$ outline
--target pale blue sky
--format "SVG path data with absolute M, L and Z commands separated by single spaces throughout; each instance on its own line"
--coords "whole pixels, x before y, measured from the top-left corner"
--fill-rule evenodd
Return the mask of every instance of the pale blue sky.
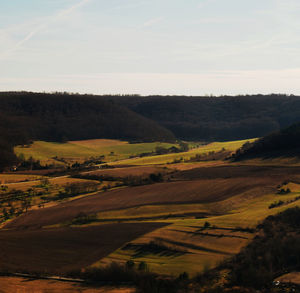
M 0 90 L 66 91 L 101 94 L 124 94 L 128 93 L 149 94 L 180 94 L 195 95 L 214 94 L 289 93 L 300 94 L 300 0 L 294 0 L 52 0 L 0 0 Z

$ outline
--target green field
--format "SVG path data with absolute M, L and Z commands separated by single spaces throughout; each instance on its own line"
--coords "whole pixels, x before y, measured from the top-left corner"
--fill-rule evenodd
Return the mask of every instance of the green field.
M 111 162 L 126 159 L 132 156 L 137 156 L 142 153 L 149 153 L 155 151 L 156 147 L 161 147 L 168 148 L 178 145 L 173 144 L 156 142 L 150 143 L 141 143 L 131 144 L 125 141 L 101 139 L 94 139 L 96 140 L 74 141 L 63 143 L 36 141 L 31 146 L 19 146 L 15 147 L 15 152 L 19 157 L 22 153 L 26 159 L 32 157 L 37 160 L 41 160 L 41 164 L 46 164 L 65 165 L 60 159 L 62 159 L 69 163 L 80 162 L 95 157 L 105 156 L 104 161 Z
M 234 151 L 241 147 L 244 144 L 249 141 L 251 142 L 256 139 L 250 139 L 248 140 L 244 140 L 224 142 L 215 142 L 204 145 L 192 144 L 194 148 L 187 152 L 169 154 L 157 156 L 152 156 L 141 158 L 137 158 L 125 160 L 122 162 L 118 162 L 114 165 L 121 164 L 140 165 L 163 164 L 172 163 L 176 160 L 182 159 L 184 160 L 188 160 L 198 154 L 202 155 L 204 154 L 208 154 L 211 152 L 216 152 L 220 151 L 224 149 L 228 151 Z

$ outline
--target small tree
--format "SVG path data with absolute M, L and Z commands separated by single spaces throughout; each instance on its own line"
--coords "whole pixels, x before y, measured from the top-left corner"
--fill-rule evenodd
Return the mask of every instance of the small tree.
M 5 220 L 9 219 L 9 215 L 6 209 L 6 207 L 5 209 L 4 207 L 2 211 L 4 220 Z
M 210 223 L 206 221 L 204 224 L 203 228 L 204 226 L 204 230 L 205 229 L 209 228 L 211 225 Z
M 126 263 L 126 268 L 129 269 L 133 269 L 135 265 L 135 262 L 132 260 L 128 260 Z
M 12 205 L 9 211 L 10 218 L 11 217 L 13 217 L 15 213 L 15 209 L 13 205 Z
M 146 263 L 146 262 L 143 261 L 139 263 L 138 270 L 141 271 L 147 271 L 148 267 Z

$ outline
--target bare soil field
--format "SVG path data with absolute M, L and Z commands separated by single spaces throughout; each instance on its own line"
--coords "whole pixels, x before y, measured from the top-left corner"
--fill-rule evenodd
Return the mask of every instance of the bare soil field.
M 80 213 L 92 214 L 104 211 L 115 210 L 141 206 L 152 204 L 167 204 L 190 203 L 211 203 L 221 201 L 236 195 L 245 193 L 255 189 L 257 197 L 267 191 L 271 192 L 276 190 L 277 181 L 269 177 L 260 177 L 252 178 L 239 178 L 217 179 L 211 180 L 205 179 L 201 180 L 169 182 L 135 187 L 123 188 L 100 193 L 75 200 L 63 203 L 57 206 L 30 211 L 7 224 L 5 228 L 36 228 L 65 222 L 74 218 Z M 257 190 L 261 187 L 261 191 Z
M 117 288 L 109 287 L 95 288 L 81 284 L 77 283 L 56 281 L 54 280 L 38 280 L 30 279 L 15 277 L 0 277 L 0 293 L 59 293 L 63 292 L 70 293 L 132 293 L 136 290 L 129 288 Z
M 125 224 L 111 224 L 81 228 L 67 228 L 32 230 L 0 230 L 0 270 L 7 270 L 13 272 L 36 272 L 45 273 L 53 275 L 68 272 L 72 270 L 79 270 L 88 266 L 106 256 L 129 241 L 165 225 L 160 223 L 129 223 Z
M 275 180 L 292 180 L 300 175 L 300 167 L 288 167 L 266 166 L 240 165 L 229 165 L 208 167 L 204 167 L 194 168 L 190 170 L 184 170 L 174 175 L 174 178 L 178 180 L 189 180 L 204 179 L 208 179 L 225 178 L 223 179 L 232 178 L 250 178 L 248 177 L 254 178 L 267 177 L 272 178 Z

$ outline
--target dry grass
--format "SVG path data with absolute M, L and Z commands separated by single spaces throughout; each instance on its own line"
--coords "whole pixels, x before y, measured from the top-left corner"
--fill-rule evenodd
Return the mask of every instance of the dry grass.
M 1 175 L 0 173 L 0 184 L 4 184 L 2 185 L 13 183 L 28 181 L 37 180 L 43 177 L 41 176 L 34 175 L 16 174 L 6 174 L 2 173 Z

